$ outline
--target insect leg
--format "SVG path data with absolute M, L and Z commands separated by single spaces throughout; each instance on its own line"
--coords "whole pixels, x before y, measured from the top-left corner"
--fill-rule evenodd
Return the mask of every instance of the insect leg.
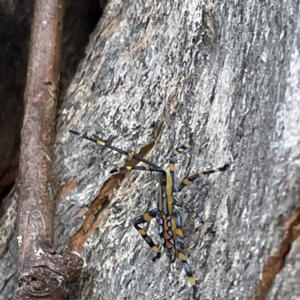
M 183 223 L 181 214 L 177 211 L 174 211 L 174 215 L 176 216 L 176 237 L 175 246 L 177 254 L 177 257 L 182 261 L 183 267 L 188 278 L 192 286 L 193 290 L 193 291 L 194 298 L 197 290 L 196 283 L 195 279 L 193 275 L 190 267 L 187 261 L 186 255 L 185 255 L 184 251 L 183 230 L 182 231 Z
M 185 151 L 191 147 L 192 146 L 188 143 L 186 143 L 184 144 L 179 146 L 173 150 L 169 157 L 169 167 L 170 169 L 173 168 L 172 165 L 176 164 L 177 160 L 177 156 Z
M 125 171 L 138 170 L 142 171 L 159 172 L 165 172 L 164 170 L 155 168 L 154 167 L 144 166 L 123 166 L 123 167 L 111 169 L 110 173 L 115 173 L 121 171 Z
M 187 177 L 183 179 L 183 180 L 179 186 L 176 190 L 176 192 L 178 192 L 182 190 L 185 186 L 189 185 L 194 182 L 197 178 L 209 175 L 213 173 L 226 171 L 229 167 L 229 164 L 227 164 L 222 167 L 211 170 L 200 172 Z
M 207 222 L 204 222 L 200 215 L 188 204 L 183 202 L 184 201 L 179 201 L 174 199 L 174 205 L 178 207 L 184 208 L 186 211 L 187 212 L 192 215 L 192 217 L 197 219 L 202 225 L 203 227 L 207 229 L 205 233 L 205 234 L 212 233 L 210 234 L 215 234 L 215 231 L 211 228 Z
M 174 174 L 176 166 L 177 160 L 177 156 L 181 153 L 182 153 L 191 147 L 191 145 L 187 143 L 181 145 L 174 149 L 172 153 L 170 154 L 169 159 L 169 168 L 172 178 L 172 182 L 175 183 L 175 176 Z M 173 192 L 175 191 L 174 187 L 174 183 L 172 187 Z
M 160 258 L 161 254 L 161 253 L 158 247 L 154 243 L 150 236 L 148 235 L 147 234 L 146 230 L 140 227 L 139 225 L 150 221 L 157 216 L 157 208 L 154 209 L 149 211 L 150 212 L 145 212 L 144 214 L 137 217 L 134 222 L 134 226 L 138 231 L 146 242 L 151 248 L 153 251 L 157 253 L 157 254 L 152 260 L 154 261 L 159 258 Z

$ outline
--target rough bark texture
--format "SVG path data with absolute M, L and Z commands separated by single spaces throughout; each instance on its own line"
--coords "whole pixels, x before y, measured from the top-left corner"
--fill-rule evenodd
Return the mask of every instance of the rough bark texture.
M 160 165 L 164 165 L 172 147 L 188 139 L 189 133 L 194 132 L 194 148 L 187 154 L 180 157 L 177 175 L 179 179 L 198 170 L 204 170 L 229 162 L 231 166 L 228 172 L 212 176 L 185 189 L 178 197 L 193 204 L 205 219 L 212 222 L 217 232 L 215 237 L 203 235 L 203 230 L 195 229 L 194 221 L 188 218 L 184 226 L 186 251 L 197 280 L 201 299 L 250 299 L 254 297 L 276 299 L 300 297 L 300 289 L 296 279 L 300 264 L 296 260 L 299 230 L 296 226 L 299 220 L 299 123 L 300 119 L 299 80 L 299 1 L 273 1 L 268 3 L 257 1 L 230 1 L 226 3 L 189 1 L 149 1 L 144 2 L 136 1 L 110 1 L 92 39 L 86 56 L 69 90 L 59 125 L 61 129 L 57 141 L 57 164 L 62 193 L 58 203 L 56 235 L 62 249 L 68 247 L 83 252 L 88 259 L 89 278 L 82 282 L 81 292 L 72 293 L 72 299 L 191 299 L 191 291 L 179 263 L 171 268 L 165 255 L 153 265 L 151 259 L 154 255 L 133 227 L 132 222 L 136 216 L 155 206 L 157 184 L 154 175 L 137 172 L 114 177 L 109 174 L 110 168 L 124 164 L 126 158 L 70 135 L 67 130 L 72 129 L 96 134 L 117 146 L 139 152 Z M 148 233 L 157 238 L 156 227 L 152 223 Z
M 75 73 L 79 62 L 84 56 L 85 47 L 86 47 L 89 40 L 89 35 L 96 25 L 103 8 L 104 7 L 99 7 L 99 0 L 65 0 L 65 10 L 63 32 L 61 67 L 60 85 L 58 107 L 60 106 L 67 89 Z
M 136 172 L 111 176 L 109 171 L 124 164 L 126 158 L 67 133 L 69 129 L 96 134 L 127 150 L 133 150 L 159 164 L 164 166 L 173 147 L 188 139 L 189 133 L 194 132 L 194 146 L 187 154 L 180 157 L 177 169 L 178 180 L 191 173 L 230 163 L 230 170 L 196 182 L 179 194 L 178 198 L 192 204 L 204 218 L 212 223 L 216 231 L 215 238 L 206 234 L 191 218 L 187 218 L 184 227 L 186 251 L 199 288 L 197 296 L 203 299 L 256 299 L 296 299 L 300 297 L 299 279 L 299 222 L 300 218 L 299 183 L 300 98 L 299 93 L 299 42 L 300 26 L 299 1 L 228 1 L 224 4 L 216 1 L 123 1 L 111 0 L 91 39 L 87 53 L 68 91 L 58 125 L 60 130 L 57 138 L 56 165 L 60 190 L 57 206 L 55 233 L 60 250 L 70 249 L 82 251 L 87 260 L 88 276 L 68 294 L 71 299 L 191 299 L 191 291 L 179 262 L 171 266 L 165 254 L 155 264 L 150 260 L 154 255 L 133 227 L 132 222 L 135 217 L 155 206 L 157 183 L 154 175 Z M 148 233 L 158 241 L 155 223 L 151 224 Z

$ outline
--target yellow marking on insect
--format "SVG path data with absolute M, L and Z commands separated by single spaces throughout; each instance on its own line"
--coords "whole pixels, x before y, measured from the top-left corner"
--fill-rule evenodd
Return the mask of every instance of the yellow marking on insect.
M 97 140 L 97 144 L 103 146 L 107 145 L 106 144 L 105 142 L 101 140 Z
M 184 147 L 189 148 L 192 146 L 188 143 L 186 143 L 185 142 Z
M 138 228 L 138 232 L 143 236 L 144 235 L 146 235 L 146 231 L 144 229 L 140 228 L 139 230 Z
M 174 246 L 168 241 L 166 241 L 166 247 L 169 248 L 173 248 Z
M 172 216 L 171 223 L 172 233 L 175 239 L 176 229 L 177 231 L 176 217 Z
M 203 225 L 204 228 L 206 229 L 210 227 L 209 223 L 205 222 Z
M 160 252 L 157 246 L 155 245 L 150 248 L 155 252 L 158 253 Z
M 149 221 L 153 219 L 153 218 L 149 213 L 145 213 L 143 216 L 144 220 L 148 222 Z
M 130 171 L 131 169 L 132 171 L 132 166 L 126 166 L 126 170 Z
M 202 172 L 201 172 L 199 173 L 198 174 L 199 177 L 205 176 L 206 175 Z
M 168 171 L 166 171 L 166 192 L 167 196 L 172 194 L 172 180 L 171 173 Z M 172 200 L 172 205 L 173 203 L 173 198 Z M 169 199 L 168 197 L 168 201 L 169 203 Z
M 192 181 L 191 181 L 187 178 L 186 177 L 183 181 L 183 182 L 184 185 L 188 185 L 192 183 Z M 199 172 L 199 174 L 200 174 L 200 173 Z
M 128 156 L 129 160 L 131 160 L 134 154 L 134 152 L 128 152 Z
M 217 168 L 213 171 L 218 172 L 220 172 L 220 170 L 221 169 Z
M 168 211 L 171 216 L 173 213 L 173 203 L 172 190 L 173 182 L 172 184 L 172 179 L 170 171 L 167 171 L 165 172 L 166 176 L 166 189 L 167 201 Z
M 176 234 L 180 236 L 181 237 L 183 237 L 183 230 L 180 228 L 176 228 Z
M 169 170 L 171 171 L 175 171 L 175 163 L 169 163 Z
M 194 286 L 196 284 L 195 279 L 193 276 L 189 276 L 188 278 L 192 286 Z
M 173 152 L 173 154 L 178 155 L 181 153 L 176 149 L 174 149 Z
M 186 261 L 186 257 L 184 253 L 182 252 L 178 252 L 178 258 L 183 261 Z
M 169 232 L 165 231 L 164 230 L 163 235 L 164 239 L 166 240 L 172 237 L 167 233 Z

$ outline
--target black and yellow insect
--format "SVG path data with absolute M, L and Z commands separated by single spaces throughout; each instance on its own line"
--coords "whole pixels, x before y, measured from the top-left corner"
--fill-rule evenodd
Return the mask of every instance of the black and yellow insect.
M 184 252 L 183 233 L 182 229 L 183 225 L 182 217 L 177 207 L 185 208 L 189 212 L 203 224 L 205 223 L 200 216 L 195 212 L 188 205 L 173 198 L 173 193 L 179 192 L 186 186 L 190 184 L 199 177 L 205 176 L 217 172 L 223 172 L 228 168 L 228 164 L 216 169 L 197 173 L 183 179 L 178 188 L 175 187 L 175 165 L 177 161 L 177 155 L 190 148 L 190 144 L 185 144 L 174 149 L 169 158 L 169 165 L 168 170 L 163 169 L 150 161 L 131 152 L 128 152 L 113 146 L 109 143 L 94 137 L 90 137 L 85 134 L 81 135 L 78 131 L 70 130 L 71 133 L 78 135 L 101 146 L 105 147 L 145 163 L 148 166 L 126 166 L 116 169 L 111 170 L 111 172 L 138 170 L 143 171 L 157 172 L 160 174 L 159 179 L 159 193 L 157 207 L 136 218 L 134 222 L 134 226 L 138 231 L 146 242 L 156 254 L 153 261 L 161 257 L 161 253 L 158 247 L 148 235 L 145 229 L 139 226 L 155 218 L 157 222 L 157 226 L 163 247 L 166 248 L 171 264 L 178 258 L 182 261 L 183 267 L 190 282 L 193 288 L 193 294 L 195 299 L 196 291 L 196 283 Z M 207 228 L 208 232 L 214 233 L 213 229 Z

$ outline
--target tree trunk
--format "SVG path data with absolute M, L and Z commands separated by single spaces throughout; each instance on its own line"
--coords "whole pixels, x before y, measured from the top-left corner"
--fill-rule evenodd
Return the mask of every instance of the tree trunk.
M 134 171 L 112 175 L 109 170 L 125 165 L 126 157 L 70 134 L 70 129 L 97 136 L 124 150 L 131 150 L 165 168 L 170 154 L 174 147 L 189 140 L 189 136 L 193 132 L 193 147 L 185 154 L 179 156 L 176 177 L 178 183 L 187 175 L 229 163 L 229 170 L 196 181 L 176 195 L 177 199 L 189 203 L 216 231 L 215 235 L 208 234 L 191 216 L 184 214 L 185 251 L 197 282 L 197 299 L 296 299 L 300 297 L 299 277 L 300 273 L 299 253 L 300 187 L 299 147 L 300 143 L 299 50 L 300 22 L 299 1 L 248 1 L 219 3 L 214 1 L 124 1 L 110 0 L 92 37 L 86 54 L 68 90 L 59 118 L 55 161 L 59 184 L 55 222 L 56 243 L 60 251 L 71 250 L 80 251 L 87 261 L 87 276 L 69 292 L 69 299 L 192 299 L 192 292 L 180 261 L 170 265 L 166 252 L 154 264 L 151 259 L 155 255 L 132 225 L 135 217 L 156 206 L 158 185 L 155 173 Z M 148 232 L 155 241 L 159 241 L 155 221 L 151 221 Z

